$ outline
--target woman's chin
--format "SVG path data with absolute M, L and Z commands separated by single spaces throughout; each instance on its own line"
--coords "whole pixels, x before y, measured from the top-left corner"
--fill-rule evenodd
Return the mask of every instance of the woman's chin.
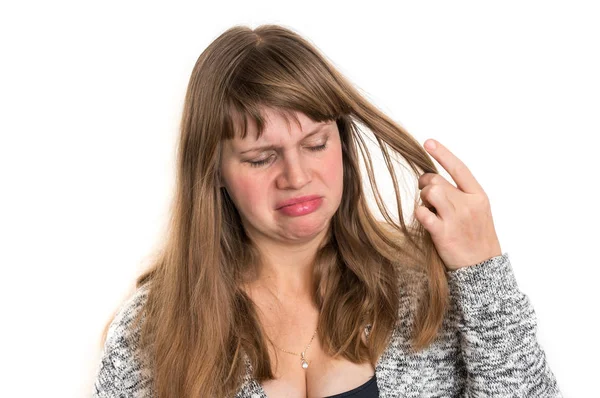
M 309 218 L 301 220 L 294 220 L 294 222 L 286 223 L 282 235 L 286 240 L 299 241 L 307 241 L 321 236 L 326 232 L 330 219 L 317 218 L 307 219 Z

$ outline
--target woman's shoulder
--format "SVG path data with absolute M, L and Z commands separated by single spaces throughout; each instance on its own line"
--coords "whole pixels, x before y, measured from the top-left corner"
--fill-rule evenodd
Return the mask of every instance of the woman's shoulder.
M 423 255 L 409 240 L 407 233 L 411 235 L 417 234 L 410 226 L 407 232 L 402 232 L 393 227 L 386 221 L 379 221 L 383 230 L 388 236 L 388 238 L 396 243 L 400 249 L 394 253 L 394 258 L 393 262 L 397 278 L 397 285 L 400 292 L 400 298 L 405 299 L 409 297 L 415 298 L 421 293 L 428 283 L 428 276 L 425 267 Z
M 428 285 L 428 278 L 425 272 L 411 265 L 405 265 L 398 268 L 398 295 L 399 303 L 398 310 L 399 320 L 406 322 L 410 318 L 414 317 Z
M 429 284 L 429 278 L 427 273 L 421 260 L 412 256 L 404 256 L 396 263 L 398 302 L 398 317 L 397 321 L 398 331 L 403 337 L 408 339 L 416 318 L 418 312 L 422 302 L 426 297 Z
M 151 383 L 152 376 L 150 368 L 145 361 L 145 357 L 140 349 L 140 330 L 144 318 L 143 313 L 139 324 L 136 320 L 146 301 L 149 289 L 147 284 L 136 288 L 134 292 L 119 307 L 108 328 L 103 348 L 98 371 L 94 387 L 93 397 L 120 396 L 125 393 L 132 397 L 152 396 Z
M 396 266 L 398 289 L 399 287 L 402 296 L 414 296 L 419 294 L 426 286 L 428 282 L 428 276 L 419 257 L 412 255 L 404 254 L 399 256 Z
M 108 328 L 105 343 L 105 350 L 108 348 L 114 349 L 119 347 L 124 348 L 131 344 L 136 344 L 141 325 L 135 322 L 146 302 L 149 290 L 149 284 L 148 283 L 136 288 L 134 292 L 120 305 Z

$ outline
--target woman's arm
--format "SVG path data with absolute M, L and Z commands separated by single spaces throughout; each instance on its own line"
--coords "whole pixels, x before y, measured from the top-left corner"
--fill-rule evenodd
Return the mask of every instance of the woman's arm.
M 555 378 L 546 361 L 545 353 L 538 343 L 536 336 L 537 322 L 532 304 L 526 295 L 519 290 L 507 252 L 472 266 L 452 271 L 447 271 L 451 304 L 459 314 L 458 328 L 461 336 L 461 347 L 468 374 L 466 396 L 473 397 L 542 397 L 547 398 L 562 397 Z

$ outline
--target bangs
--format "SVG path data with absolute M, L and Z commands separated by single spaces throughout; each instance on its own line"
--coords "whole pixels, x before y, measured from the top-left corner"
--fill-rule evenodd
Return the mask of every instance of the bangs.
M 295 41 L 288 41 L 284 38 L 279 37 L 272 40 L 268 38 L 249 48 L 231 74 L 226 85 L 222 119 L 223 123 L 222 139 L 231 139 L 238 135 L 243 139 L 247 136 L 249 123 L 253 123 L 257 130 L 256 140 L 262 136 L 266 123 L 264 112 L 265 108 L 274 110 L 288 122 L 294 121 L 301 126 L 295 112 L 301 112 L 315 122 L 331 121 L 349 113 L 350 108 L 344 99 L 345 94 L 331 72 L 327 64 L 320 60 L 319 56 Z
M 235 136 L 239 137 L 243 139 L 247 137 L 251 124 L 256 130 L 256 134 L 255 139 L 258 140 L 262 135 L 269 119 L 265 115 L 265 110 L 270 109 L 283 118 L 289 128 L 291 122 L 295 122 L 298 128 L 302 128 L 297 112 L 303 112 L 299 109 L 279 108 L 274 108 L 264 104 L 252 104 L 253 106 L 246 107 L 242 110 L 235 108 L 230 108 L 225 117 L 225 127 L 223 132 L 222 139 L 231 139 Z M 336 116 L 323 117 L 306 114 L 314 122 L 320 122 L 338 119 Z

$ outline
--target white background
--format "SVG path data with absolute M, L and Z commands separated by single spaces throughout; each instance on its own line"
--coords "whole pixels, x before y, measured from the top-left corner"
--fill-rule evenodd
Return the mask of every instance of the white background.
M 598 137 L 600 130 L 600 14 L 593 2 L 470 1 L 434 2 L 290 2 L 276 1 L 168 3 L 138 2 L 22 2 L 0 5 L 0 240 L 1 370 L 0 396 L 88 397 L 99 357 L 99 333 L 116 306 L 131 292 L 134 280 L 155 248 L 162 230 L 173 185 L 175 140 L 187 82 L 195 61 L 205 47 L 223 31 L 235 24 L 280 23 L 295 30 L 313 42 L 370 100 L 411 132 L 422 143 L 428 138 L 438 139 L 467 164 L 490 198 L 502 250 L 509 253 L 520 288 L 532 299 L 538 320 L 538 339 L 566 397 L 586 397 L 598 390 L 598 251 Z

